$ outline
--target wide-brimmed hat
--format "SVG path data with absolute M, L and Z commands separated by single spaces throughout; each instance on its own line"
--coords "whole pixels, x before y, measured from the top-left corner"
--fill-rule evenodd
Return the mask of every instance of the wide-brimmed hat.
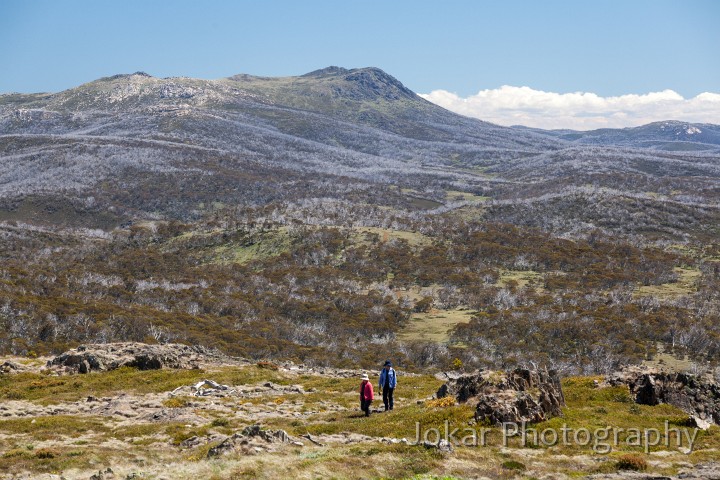
M 384 364 L 384 366 L 392 366 L 392 364 L 390 360 L 386 360 Z
M 367 374 L 363 374 L 361 378 L 363 380 L 369 380 L 369 378 Z

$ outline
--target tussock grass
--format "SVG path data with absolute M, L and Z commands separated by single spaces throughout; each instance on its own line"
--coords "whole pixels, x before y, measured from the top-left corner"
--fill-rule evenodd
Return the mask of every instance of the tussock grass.
M 649 457 L 638 447 L 619 445 L 607 454 L 600 455 L 592 451 L 592 446 L 564 445 L 547 448 L 530 442 L 523 448 L 518 437 L 511 437 L 508 448 L 502 448 L 500 428 L 473 424 L 473 404 L 437 406 L 425 400 L 443 383 L 431 376 L 399 377 L 395 410 L 364 417 L 359 410 L 357 395 L 360 379 L 310 375 L 295 375 L 251 366 L 242 368 L 223 368 L 211 371 L 179 371 L 138 372 L 130 370 L 64 377 L 21 376 L 19 392 L 33 395 L 43 391 L 42 386 L 31 386 L 32 382 L 50 381 L 49 390 L 67 388 L 77 381 L 81 390 L 99 386 L 109 393 L 130 385 L 141 391 L 169 390 L 179 384 L 187 385 L 200 378 L 212 378 L 226 384 L 253 384 L 265 382 L 301 385 L 312 393 L 280 395 L 270 391 L 252 399 L 252 404 L 293 405 L 300 409 L 318 412 L 299 418 L 276 416 L 265 417 L 259 422 L 266 428 L 283 428 L 292 436 L 352 433 L 377 437 L 407 438 L 411 442 L 415 441 L 417 424 L 424 431 L 434 428 L 444 435 L 446 421 L 449 429 L 460 428 L 459 439 L 467 428 L 488 429 L 487 446 L 457 447 L 454 453 L 446 456 L 421 446 L 369 442 L 352 445 L 332 444 L 322 448 L 308 443 L 301 448 L 287 446 L 274 453 L 262 453 L 255 456 L 237 455 L 207 461 L 207 450 L 213 445 L 205 444 L 188 450 L 179 446 L 182 441 L 194 436 L 204 437 L 216 433 L 231 435 L 254 421 L 245 417 L 210 415 L 206 424 L 191 426 L 176 422 L 117 425 L 105 418 L 72 416 L 25 418 L 0 421 L 0 468 L 39 473 L 77 468 L 92 470 L 99 463 L 124 459 L 126 464 L 138 458 L 155 465 L 172 463 L 171 470 L 162 471 L 173 478 L 293 478 L 301 479 L 326 478 L 410 478 L 423 479 L 540 477 L 555 472 L 570 476 L 616 472 L 626 454 L 636 455 L 647 462 L 647 471 L 665 474 L 674 473 L 672 462 L 713 460 L 720 445 L 720 429 L 714 427 L 698 434 L 695 452 L 688 456 L 675 451 L 662 467 L 651 461 L 653 452 L 667 447 L 653 447 Z M 567 402 L 563 417 L 530 426 L 538 430 L 568 428 L 663 428 L 666 420 L 671 427 L 685 427 L 687 415 L 667 404 L 653 407 L 633 404 L 626 387 L 594 387 L 593 382 L 601 377 L 572 377 L 562 381 Z M 147 384 L 138 378 L 147 374 L 156 375 L 154 385 Z M 330 411 L 327 407 L 334 404 L 344 406 L 350 410 Z M 373 405 L 376 409 L 382 402 L 379 394 Z M 237 399 L 238 407 L 251 399 Z
M 271 381 L 278 384 L 288 384 L 287 377 L 252 366 L 247 367 L 229 368 L 214 370 L 175 370 L 167 369 L 144 371 L 126 367 L 107 372 L 97 372 L 56 377 L 33 373 L 22 373 L 11 376 L 0 376 L 0 399 L 33 401 L 43 404 L 52 404 L 79 400 L 88 396 L 105 396 L 120 392 L 131 392 L 141 394 L 164 392 L 171 391 L 178 387 L 193 384 L 205 378 L 211 378 L 219 383 L 236 385 L 253 384 L 262 381 Z
M 468 420 L 472 418 L 473 408 L 468 405 L 459 405 L 443 408 L 432 408 L 423 404 L 419 405 L 413 404 L 382 413 L 374 413 L 369 417 L 364 417 L 358 406 L 356 411 L 321 414 L 310 420 L 302 422 L 281 419 L 272 421 L 275 426 L 286 429 L 291 434 L 300 435 L 309 433 L 314 435 L 325 434 L 340 434 L 346 432 L 376 437 L 406 438 L 414 441 L 416 434 L 416 421 L 424 428 L 444 428 L 445 420 L 453 428 L 458 427 L 462 428 L 468 426 Z M 373 407 L 383 404 L 381 400 L 373 402 Z
M 59 439 L 64 436 L 77 438 L 84 434 L 91 433 L 107 434 L 110 430 L 106 420 L 99 417 L 62 415 L 51 416 L 29 417 L 0 420 L 0 432 L 7 435 L 30 435 L 35 440 Z
M 542 285 L 543 274 L 537 271 L 531 270 L 500 270 L 500 275 L 497 284 L 506 287 L 515 285 L 519 288 L 523 288 L 532 282 L 536 283 L 538 285 Z

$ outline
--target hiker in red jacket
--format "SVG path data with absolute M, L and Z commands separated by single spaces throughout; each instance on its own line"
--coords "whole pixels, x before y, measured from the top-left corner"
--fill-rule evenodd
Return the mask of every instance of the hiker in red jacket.
M 367 374 L 363 374 L 360 389 L 360 395 L 361 409 L 365 414 L 367 418 L 370 414 L 370 405 L 374 398 L 373 386 L 372 385 Z

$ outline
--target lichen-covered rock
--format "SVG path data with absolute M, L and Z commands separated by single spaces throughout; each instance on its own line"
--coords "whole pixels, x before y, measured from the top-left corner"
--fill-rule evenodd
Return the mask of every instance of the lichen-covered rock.
M 18 363 L 8 360 L 0 364 L 0 374 L 12 374 L 27 371 L 28 368 Z
M 60 355 L 48 362 L 48 367 L 65 367 L 69 370 L 81 373 L 88 373 L 92 371 L 100 371 L 111 370 L 125 366 L 137 368 L 141 370 L 152 370 L 165 368 L 180 369 L 190 369 L 199 368 L 201 363 L 220 360 L 222 355 L 204 347 L 176 344 L 154 345 L 139 343 L 110 343 L 82 345 Z
M 644 370 L 634 367 L 629 367 L 609 376 L 607 380 L 610 385 L 627 385 L 635 402 L 646 405 L 669 404 L 679 408 L 702 421 L 720 424 L 720 385 L 710 377 L 678 372 L 661 371 L 648 369 Z
M 562 408 L 565 404 L 563 393 L 558 376 L 554 371 L 519 369 L 508 372 L 482 371 L 472 374 L 464 375 L 451 379 L 438 390 L 437 397 L 453 396 L 461 403 L 472 401 L 477 402 L 475 417 L 477 421 L 488 421 L 493 424 L 500 424 L 506 422 L 540 422 L 552 417 L 562 415 Z
M 628 471 L 627 470 L 612 473 L 596 474 L 585 477 L 590 480 L 685 480 L 720 480 L 720 465 L 716 462 L 712 462 L 704 464 L 690 465 L 680 469 L 678 475 L 667 476 L 648 473 Z
M 242 432 L 233 434 L 225 439 L 217 445 L 209 449 L 207 456 L 210 458 L 229 454 L 235 452 L 250 455 L 273 450 L 273 444 L 301 444 L 288 435 L 284 430 L 264 430 L 258 425 L 247 426 Z
M 452 445 L 449 441 L 444 439 L 440 439 L 437 443 L 435 443 L 428 441 L 424 441 L 422 444 L 425 448 L 434 449 L 442 453 L 451 453 L 455 450 Z

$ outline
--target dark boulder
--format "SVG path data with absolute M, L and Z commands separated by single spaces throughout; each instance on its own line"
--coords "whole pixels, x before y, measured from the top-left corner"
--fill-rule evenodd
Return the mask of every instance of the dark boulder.
M 556 372 L 543 369 L 532 370 L 519 368 L 510 372 L 482 371 L 472 374 L 464 375 L 451 379 L 438 390 L 437 397 L 454 396 L 460 404 L 470 401 L 477 402 L 475 417 L 477 421 L 488 421 L 493 424 L 501 424 L 507 422 L 539 422 L 555 416 L 561 416 L 565 402 L 559 378 Z
M 629 367 L 609 376 L 607 380 L 610 385 L 627 385 L 631 395 L 636 403 L 647 405 L 670 404 L 702 420 L 720 424 L 720 385 L 710 377 L 680 372 L 673 372 L 653 370 L 644 370 L 634 367 Z

